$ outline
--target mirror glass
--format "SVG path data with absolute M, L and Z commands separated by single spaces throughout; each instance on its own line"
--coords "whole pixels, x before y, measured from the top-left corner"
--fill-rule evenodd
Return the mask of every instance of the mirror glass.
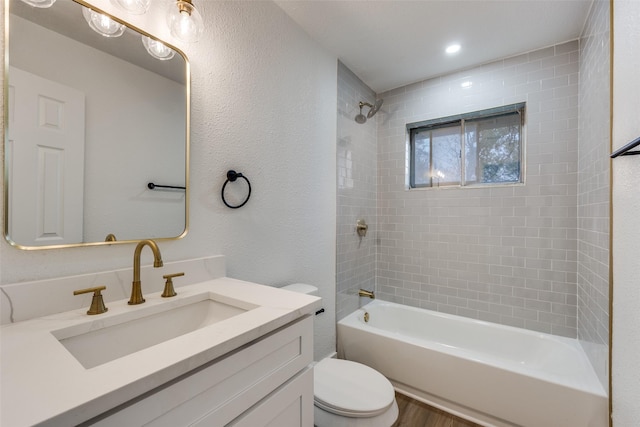
M 5 93 L 5 237 L 13 245 L 23 249 L 35 249 L 85 245 L 112 244 L 111 235 L 119 242 L 144 239 L 178 238 L 186 234 L 188 218 L 188 163 L 189 67 L 185 56 L 174 48 L 175 54 L 170 60 L 158 60 L 148 53 L 142 41 L 147 34 L 128 26 L 120 37 L 105 37 L 92 30 L 83 16 L 84 6 L 72 0 L 58 0 L 49 8 L 32 7 L 19 0 L 10 0 L 4 16 L 8 16 L 9 36 L 5 41 L 8 57 L 5 73 L 9 81 Z

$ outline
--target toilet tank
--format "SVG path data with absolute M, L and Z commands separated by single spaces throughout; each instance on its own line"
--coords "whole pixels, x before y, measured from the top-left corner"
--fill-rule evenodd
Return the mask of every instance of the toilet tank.
M 312 285 L 301 283 L 293 283 L 295 284 L 286 285 L 279 288 L 281 289 L 313 296 L 320 297 L 318 288 Z M 318 327 L 318 322 L 314 320 L 314 337 L 323 336 L 327 334 L 318 331 L 322 331 L 323 327 L 322 326 Z M 314 354 L 314 359 L 317 360 L 326 357 L 326 351 L 319 352 L 318 347 L 315 347 Z M 322 307 L 315 312 L 315 316 L 322 315 L 326 310 Z M 320 321 L 327 325 L 327 323 L 331 323 L 335 325 L 335 321 L 332 322 L 330 318 L 326 318 Z M 335 348 L 330 351 L 335 355 Z M 320 316 L 319 319 L 324 316 Z
M 280 287 L 283 289 L 291 291 L 310 295 L 315 296 L 319 296 L 318 288 L 312 285 L 301 283 L 296 283 Z

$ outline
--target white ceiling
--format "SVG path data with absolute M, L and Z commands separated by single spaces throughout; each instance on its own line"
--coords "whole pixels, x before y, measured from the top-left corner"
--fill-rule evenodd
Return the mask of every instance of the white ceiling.
M 447 74 L 492 61 L 578 38 L 581 33 L 593 0 L 416 0 L 412 1 L 398 0 L 373 1 L 369 0 L 276 0 L 277 4 L 314 39 L 336 56 L 362 80 L 377 93 L 440 75 Z M 444 53 L 445 46 L 455 42 L 463 46 L 458 54 L 451 56 Z

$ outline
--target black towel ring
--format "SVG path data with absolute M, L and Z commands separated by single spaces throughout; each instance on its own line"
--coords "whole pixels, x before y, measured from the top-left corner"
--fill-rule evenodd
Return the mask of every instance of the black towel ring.
M 222 187 L 221 193 L 221 197 L 224 204 L 228 207 L 232 209 L 236 209 L 241 207 L 245 205 L 248 201 L 250 197 L 251 193 L 251 185 L 248 179 L 244 175 L 233 170 L 229 170 L 226 175 L 227 179 Z M 247 182 L 248 188 L 248 193 L 246 199 L 239 205 L 233 206 L 227 203 L 224 193 L 226 185 L 230 182 L 235 182 L 239 178 L 243 178 Z

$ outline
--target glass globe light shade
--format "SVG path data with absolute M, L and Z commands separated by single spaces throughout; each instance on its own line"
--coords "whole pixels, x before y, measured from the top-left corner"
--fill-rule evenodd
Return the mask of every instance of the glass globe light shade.
M 142 42 L 145 48 L 150 55 L 157 59 L 162 60 L 168 60 L 174 57 L 175 53 L 174 50 L 168 47 L 162 43 L 149 37 L 142 35 Z
M 119 37 L 125 32 L 125 26 L 117 22 L 105 15 L 96 12 L 83 6 L 83 15 L 90 27 L 92 29 L 103 36 L 108 37 Z
M 191 0 L 179 0 L 169 7 L 167 15 L 167 23 L 170 29 L 171 34 L 178 39 L 185 42 L 192 43 L 197 42 L 203 31 L 203 21 L 200 14 L 191 3 Z
M 57 0 L 21 0 L 25 3 L 33 7 L 43 8 L 47 8 L 52 6 L 55 2 Z
M 122 9 L 132 14 L 140 15 L 146 13 L 149 8 L 151 0 L 111 0 L 112 3 Z

